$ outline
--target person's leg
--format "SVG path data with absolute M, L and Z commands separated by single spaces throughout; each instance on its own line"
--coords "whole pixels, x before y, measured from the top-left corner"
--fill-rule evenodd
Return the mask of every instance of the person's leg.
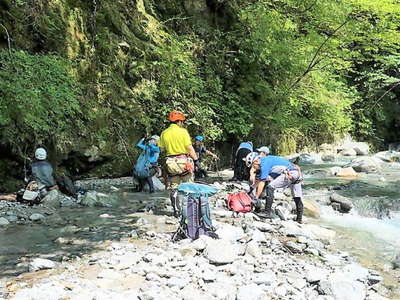
M 0 195 L 0 200 L 9 201 L 16 201 L 16 194 L 2 194 L 4 195 Z
M 137 178 L 138 182 L 138 185 L 136 189 L 136 192 L 142 192 L 145 184 L 146 179 L 141 178 Z
M 293 184 L 291 188 L 293 199 L 296 205 L 296 220 L 298 223 L 302 223 L 303 208 L 302 197 L 302 186 L 300 181 L 294 184 Z M 294 180 L 299 179 L 299 173 L 296 171 L 292 172 L 290 172 L 290 173 Z
M 150 176 L 146 178 L 146 181 L 149 187 L 149 193 L 154 193 L 154 187 L 153 183 L 152 176 Z

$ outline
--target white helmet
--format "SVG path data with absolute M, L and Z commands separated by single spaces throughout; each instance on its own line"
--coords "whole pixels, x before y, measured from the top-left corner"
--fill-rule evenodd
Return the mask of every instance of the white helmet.
M 259 154 L 256 152 L 252 152 L 250 153 L 243 159 L 245 162 L 247 167 L 250 168 L 255 160 L 259 157 Z
M 153 139 L 157 141 L 161 138 L 157 135 L 153 135 L 152 137 L 151 135 L 151 139 Z
M 47 157 L 47 153 L 45 149 L 43 148 L 38 148 L 37 150 L 36 148 L 35 155 L 36 159 L 41 160 L 45 160 Z

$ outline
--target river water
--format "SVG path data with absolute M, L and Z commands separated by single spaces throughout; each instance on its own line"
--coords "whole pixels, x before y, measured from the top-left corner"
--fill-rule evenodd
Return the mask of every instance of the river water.
M 305 177 L 304 185 L 307 197 L 318 199 L 327 198 L 332 191 L 351 198 L 355 207 L 350 214 L 340 214 L 334 211 L 329 207 L 323 205 L 321 217 L 318 223 L 336 230 L 338 234 L 335 247 L 359 258 L 360 262 L 383 273 L 386 285 L 395 290 L 398 283 L 397 273 L 391 270 L 390 264 L 400 247 L 400 215 L 399 211 L 400 199 L 399 181 L 400 169 L 397 165 L 387 167 L 379 174 L 364 174 L 356 179 L 343 179 L 327 175 L 327 171 L 330 167 L 345 164 L 347 159 L 334 163 L 304 167 Z M 57 260 L 68 260 L 96 250 L 100 244 L 129 236 L 137 219 L 136 212 L 148 203 L 155 202 L 162 203 L 167 197 L 167 192 L 157 193 L 150 196 L 146 193 L 133 193 L 127 188 L 112 193 L 111 207 L 69 208 L 61 208 L 58 213 L 60 217 L 55 223 L 24 225 L 12 225 L 0 230 L 0 279 L 6 277 L 13 276 L 26 271 L 29 258 L 38 256 L 51 258 Z M 158 214 L 171 214 L 160 207 L 155 209 Z M 60 238 L 64 238 L 64 242 L 60 242 Z M 98 217 L 106 213 L 105 217 Z

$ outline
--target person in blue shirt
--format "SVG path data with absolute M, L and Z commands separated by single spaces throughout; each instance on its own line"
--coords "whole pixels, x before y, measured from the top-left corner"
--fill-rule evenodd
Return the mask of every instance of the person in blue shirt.
M 142 154 L 139 157 L 135 166 L 134 173 L 134 177 L 138 179 L 139 184 L 136 191 L 141 192 L 147 182 L 150 194 L 154 192 L 154 187 L 152 178 L 158 171 L 158 166 L 157 164 L 160 152 L 160 148 L 156 145 L 159 139 L 159 136 L 153 135 L 146 144 L 144 137 L 137 143 L 137 147 L 143 150 Z
M 232 179 L 233 180 L 243 181 L 244 180 L 249 180 L 250 172 L 249 168 L 246 166 L 246 162 L 244 160 L 249 153 L 253 152 L 253 146 L 252 142 L 248 141 L 246 142 L 242 142 L 239 146 L 237 150 L 235 155 L 234 168 L 234 175 Z
M 266 156 L 262 157 L 253 157 L 252 168 L 259 170 L 259 180 L 255 183 L 256 189 L 256 199 L 259 199 L 267 183 L 266 194 L 266 200 L 265 213 L 267 218 L 271 218 L 272 210 L 272 206 L 274 198 L 274 191 L 278 188 L 285 188 L 290 187 L 291 189 L 293 198 L 296 205 L 296 221 L 302 223 L 303 208 L 302 197 L 302 187 L 301 183 L 302 179 L 301 171 L 299 167 L 293 164 L 288 160 L 282 157 L 278 156 L 269 155 L 269 151 L 264 148 Z

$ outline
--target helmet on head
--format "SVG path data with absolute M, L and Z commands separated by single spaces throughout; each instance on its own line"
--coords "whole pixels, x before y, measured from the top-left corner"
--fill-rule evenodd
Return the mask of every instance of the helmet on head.
M 153 139 L 157 141 L 161 138 L 157 135 L 153 135 L 153 137 L 152 135 L 150 139 Z
M 168 117 L 169 121 L 173 122 L 180 121 L 184 121 L 186 118 L 184 114 L 178 111 L 172 111 L 170 112 Z
M 258 152 L 263 152 L 267 154 L 271 153 L 270 152 L 270 150 L 267 146 L 263 146 L 257 149 Z
M 200 141 L 200 142 L 204 141 L 204 137 L 202 136 L 196 136 L 195 139 L 196 141 Z
M 243 160 L 245 161 L 246 165 L 246 166 L 250 168 L 255 160 L 259 157 L 258 153 L 254 152 L 252 152 L 248 154 Z
M 36 148 L 35 154 L 35 158 L 39 160 L 45 160 L 47 157 L 47 153 L 45 149 L 43 148 L 38 148 L 37 150 Z

